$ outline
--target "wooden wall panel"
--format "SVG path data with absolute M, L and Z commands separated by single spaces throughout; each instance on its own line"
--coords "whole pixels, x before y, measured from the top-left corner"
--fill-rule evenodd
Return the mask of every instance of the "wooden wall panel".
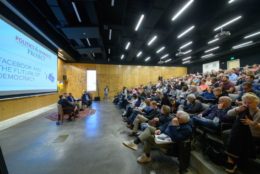
M 153 66 L 155 67 L 149 66 L 133 66 L 113 65 L 91 64 L 66 64 L 65 66 L 66 72 L 68 79 L 66 86 L 66 92 L 72 92 L 75 97 L 79 98 L 84 90 L 86 89 L 86 70 L 97 70 L 97 81 L 99 90 L 91 94 L 94 96 L 98 96 L 98 92 L 102 99 L 104 95 L 104 89 L 107 84 L 110 89 L 110 96 L 114 96 L 117 92 L 121 90 L 123 86 L 130 87 L 134 87 L 138 86 L 142 84 L 145 85 L 151 82 L 155 83 L 158 79 L 158 76 L 163 76 L 164 78 L 179 77 L 184 75 L 187 73 L 187 69 L 182 67 L 163 67 Z
M 26 98 L 16 99 L 10 100 L 0 101 L 0 121 L 14 117 L 21 114 L 35 110 L 42 107 L 47 106 L 51 104 L 56 103 L 58 99 L 58 94 L 50 94 L 52 95 L 40 96 Z

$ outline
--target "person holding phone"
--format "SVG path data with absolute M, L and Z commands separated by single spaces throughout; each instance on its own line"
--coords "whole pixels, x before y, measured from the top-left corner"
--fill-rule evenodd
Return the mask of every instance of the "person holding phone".
M 234 173 L 238 165 L 236 164 L 245 162 L 249 157 L 255 157 L 255 144 L 260 144 L 260 110 L 258 107 L 260 100 L 255 94 L 251 93 L 247 93 L 242 96 L 242 105 L 233 109 L 229 110 L 227 115 L 233 117 L 237 117 L 235 121 L 232 128 L 227 147 L 227 153 L 228 157 L 226 169 L 227 173 Z

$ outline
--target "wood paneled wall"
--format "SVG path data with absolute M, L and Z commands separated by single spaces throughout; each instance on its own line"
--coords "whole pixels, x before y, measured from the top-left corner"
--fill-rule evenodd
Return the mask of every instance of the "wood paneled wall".
M 16 116 L 28 112 L 38 109 L 42 107 L 50 105 L 57 102 L 58 96 L 57 94 L 50 94 L 52 95 L 38 96 L 25 98 L 0 101 L 0 121 L 2 121 Z
M 84 90 L 86 90 L 86 70 L 97 70 L 97 79 L 99 95 L 102 99 L 104 95 L 104 89 L 107 84 L 110 89 L 110 95 L 111 97 L 121 90 L 123 86 L 130 87 L 134 87 L 138 86 L 142 84 L 145 85 L 151 82 L 157 82 L 159 76 L 163 76 L 164 78 L 179 77 L 187 74 L 187 69 L 182 67 L 170 67 L 148 66 L 133 66 L 113 65 L 91 64 L 66 64 L 65 69 L 67 77 L 66 88 L 66 92 L 72 92 L 75 97 L 79 98 Z M 98 96 L 98 92 L 94 92 L 92 96 Z

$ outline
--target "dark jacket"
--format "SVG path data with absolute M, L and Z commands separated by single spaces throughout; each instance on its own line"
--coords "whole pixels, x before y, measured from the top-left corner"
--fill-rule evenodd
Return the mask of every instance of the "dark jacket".
M 183 109 L 184 111 L 190 114 L 194 114 L 199 113 L 202 111 L 203 111 L 203 107 L 201 103 L 202 102 L 200 102 L 196 100 L 194 103 L 191 103 L 187 104 L 187 101 L 185 101 Z
M 209 108 L 205 111 L 202 114 L 202 116 L 208 119 L 212 120 L 216 117 L 219 118 L 219 122 L 224 122 L 229 123 L 233 122 L 233 118 L 228 117 L 227 114 L 228 110 L 229 110 L 232 108 L 230 107 L 226 109 L 218 109 L 218 105 L 216 104 Z
M 157 127 L 162 131 L 163 130 L 165 130 L 169 123 L 172 119 L 172 117 L 171 116 L 167 116 L 162 114 L 159 116 L 159 122 Z
M 170 122 L 168 125 L 165 129 L 166 130 L 161 130 L 163 134 L 164 133 L 170 137 L 171 137 L 172 141 L 176 142 L 178 141 L 182 141 L 186 140 L 190 138 L 192 134 L 192 126 L 190 122 L 187 122 L 189 123 L 178 125 L 180 126 L 173 126 Z
M 60 99 L 58 102 L 58 104 L 62 105 L 63 109 L 64 108 L 74 107 L 75 106 L 66 99 Z
M 74 103 L 75 101 L 74 97 L 72 96 L 68 96 L 67 99 L 69 102 Z
M 151 120 L 155 117 L 158 117 L 160 115 L 160 111 L 157 109 L 152 109 L 148 114 L 144 115 L 147 119 Z

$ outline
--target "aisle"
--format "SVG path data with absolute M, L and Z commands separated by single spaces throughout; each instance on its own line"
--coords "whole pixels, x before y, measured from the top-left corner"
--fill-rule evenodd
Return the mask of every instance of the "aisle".
M 111 102 L 97 102 L 93 104 L 92 108 L 97 110 L 95 114 L 84 119 L 71 122 L 66 122 L 61 126 L 56 126 L 54 122 L 44 118 L 48 114 L 53 111 L 43 114 L 36 118 L 27 121 L 13 127 L 0 132 L 0 144 L 4 152 L 8 169 L 10 174 L 83 174 L 87 173 L 94 174 L 143 174 L 158 173 L 163 174 L 172 173 L 176 173 L 178 169 L 174 161 L 155 152 L 151 153 L 154 160 L 151 164 L 141 165 L 136 162 L 136 158 L 141 154 L 141 149 L 135 152 L 123 146 L 122 141 L 129 138 L 127 135 L 127 129 L 121 119 L 120 112 Z

